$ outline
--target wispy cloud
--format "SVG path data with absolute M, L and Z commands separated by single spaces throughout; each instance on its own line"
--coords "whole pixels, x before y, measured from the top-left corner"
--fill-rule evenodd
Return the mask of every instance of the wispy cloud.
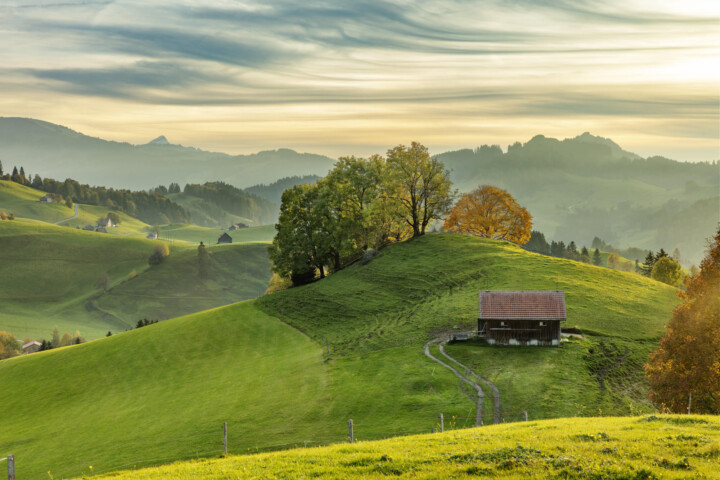
M 0 108 L 18 115 L 50 117 L 57 104 L 76 98 L 90 103 L 94 97 L 110 118 L 126 103 L 138 111 L 167 106 L 170 117 L 206 118 L 221 108 L 228 130 L 235 118 L 250 113 L 263 120 L 274 115 L 294 117 L 300 107 L 309 112 L 296 127 L 321 142 L 333 124 L 319 121 L 323 114 L 343 124 L 338 131 L 350 131 L 352 124 L 374 117 L 379 137 L 388 130 L 385 118 L 402 119 L 404 114 L 434 116 L 453 123 L 475 119 L 487 128 L 487 117 L 506 123 L 510 117 L 564 119 L 567 124 L 580 117 L 607 118 L 607 126 L 620 119 L 664 118 L 679 125 L 697 125 L 698 136 L 705 137 L 716 116 L 717 90 L 711 86 L 720 80 L 717 70 L 707 67 L 719 54 L 717 23 L 720 8 L 705 2 L 639 2 L 601 2 L 588 0 L 386 1 L 356 0 L 266 1 L 204 0 L 28 1 L 14 0 L 0 5 L 0 27 L 5 45 L 0 51 L 0 88 L 14 92 L 0 100 Z M 337 112 L 344 104 L 350 115 L 338 120 Z M 418 130 L 417 138 L 436 133 Z M 412 117 L 406 123 L 424 129 Z M 128 121 L 125 113 L 117 121 Z

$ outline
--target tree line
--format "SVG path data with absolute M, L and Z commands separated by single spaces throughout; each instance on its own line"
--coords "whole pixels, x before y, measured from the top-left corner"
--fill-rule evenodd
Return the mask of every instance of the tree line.
M 203 183 L 201 184 L 186 184 L 182 193 L 206 200 L 220 207 L 224 210 L 234 215 L 251 219 L 260 224 L 270 223 L 276 220 L 277 212 L 277 206 L 264 198 L 246 193 L 242 190 L 221 181 Z
M 46 192 L 52 195 L 56 201 L 65 202 L 68 206 L 72 206 L 72 201 L 92 205 L 102 205 L 127 214 L 149 224 L 187 223 L 191 221 L 190 214 L 182 207 L 171 200 L 159 194 L 142 191 L 134 191 L 82 184 L 72 179 L 67 179 L 61 182 L 50 178 L 42 178 L 37 173 L 30 181 L 30 175 L 26 176 L 23 167 L 13 169 L 13 174 L 0 175 L 3 179 L 11 181 Z

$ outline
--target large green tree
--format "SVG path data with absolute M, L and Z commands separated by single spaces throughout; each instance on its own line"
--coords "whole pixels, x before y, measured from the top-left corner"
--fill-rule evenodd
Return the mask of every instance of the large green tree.
M 283 193 L 279 218 L 276 228 L 277 233 L 269 250 L 270 257 L 273 264 L 273 271 L 286 278 L 290 278 L 295 286 L 312 281 L 316 271 L 324 279 L 326 266 L 334 255 L 331 246 L 333 235 L 328 229 L 326 208 L 328 204 L 320 195 L 319 185 L 296 185 Z
M 386 159 L 387 171 L 387 184 L 385 188 L 386 196 L 395 200 L 399 203 L 403 219 L 412 230 L 412 236 L 416 237 L 424 234 L 429 223 L 434 220 L 441 218 L 451 209 L 455 192 L 452 188 L 449 172 L 441 161 L 431 158 L 426 147 L 415 141 L 408 147 L 401 145 L 388 150 Z

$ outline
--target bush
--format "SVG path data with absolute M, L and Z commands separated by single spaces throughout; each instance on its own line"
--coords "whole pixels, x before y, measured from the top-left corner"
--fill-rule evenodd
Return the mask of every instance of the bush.
M 163 262 L 166 257 L 169 256 L 169 249 L 167 245 L 163 243 L 155 246 L 153 252 L 149 258 L 147 262 L 151 265 L 157 265 Z

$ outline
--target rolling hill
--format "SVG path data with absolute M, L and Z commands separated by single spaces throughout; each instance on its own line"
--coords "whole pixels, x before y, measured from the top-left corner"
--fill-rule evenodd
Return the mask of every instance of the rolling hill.
M 205 151 L 164 142 L 157 142 L 141 145 L 115 142 L 87 136 L 63 126 L 28 118 L 0 117 L 0 157 L 3 161 L 6 169 L 11 169 L 12 165 L 23 166 L 27 172 L 38 173 L 43 177 L 62 179 L 70 177 L 84 183 L 102 185 L 116 188 L 147 189 L 170 182 L 187 183 L 200 183 L 220 179 L 242 188 L 261 183 L 273 182 L 281 176 L 306 175 L 310 174 L 325 175 L 332 165 L 333 160 L 324 156 L 297 152 L 287 149 L 270 150 L 247 155 L 232 155 Z
M 358 479 L 397 477 L 402 478 L 454 478 L 543 479 L 547 478 L 644 480 L 663 478 L 712 478 L 717 475 L 717 459 L 720 454 L 720 420 L 711 416 L 653 416 L 625 418 L 577 418 L 491 426 L 483 428 L 316 448 L 302 448 L 289 451 L 178 463 L 162 467 L 128 471 L 98 477 L 118 480 L 169 479 L 216 480 L 234 478 L 279 478 Z
M 458 379 L 424 355 L 423 344 L 439 333 L 470 327 L 475 323 L 478 289 L 562 289 L 567 293 L 569 322 L 586 336 L 553 349 L 520 349 L 465 345 L 447 346 L 472 360 L 478 355 L 525 365 L 515 378 L 497 380 L 501 395 L 513 409 L 528 410 L 531 420 L 566 415 L 616 415 L 654 411 L 642 395 L 645 389 L 637 363 L 663 332 L 663 326 L 677 300 L 672 288 L 638 276 L 530 253 L 510 244 L 448 234 L 433 234 L 389 247 L 367 265 L 356 264 L 314 284 L 164 322 L 89 343 L 0 362 L 0 402 L 15 424 L 0 432 L 0 442 L 21 459 L 25 478 L 51 471 L 56 476 L 81 475 L 91 464 L 99 472 L 212 455 L 221 450 L 221 422 L 229 423 L 229 452 L 240 453 L 343 441 L 347 433 L 347 419 L 353 418 L 360 440 L 427 432 L 443 412 L 449 429 L 473 425 L 476 400 Z M 494 364 L 475 364 L 479 375 L 494 375 Z M 530 365 L 536 366 L 531 386 L 525 383 Z M 614 361 L 612 348 L 618 348 L 627 361 Z M 42 436 L 37 434 L 37 424 L 48 425 Z M 605 383 L 597 381 L 600 369 Z M 559 380 L 564 390 L 557 395 Z
M 209 245 L 210 262 L 208 279 L 198 279 L 197 244 L 172 241 L 170 256 L 165 263 L 149 269 L 148 259 L 158 241 L 91 232 L 28 220 L 18 220 L 0 222 L 0 251 L 3 257 L 0 266 L 0 329 L 9 331 L 18 337 L 49 338 L 55 324 L 62 331 L 73 333 L 77 329 L 87 338 L 98 338 L 109 331 L 116 332 L 132 328 L 140 318 L 165 319 L 256 297 L 264 292 L 270 277 L 270 266 L 265 244 L 239 243 L 228 245 Z M 104 275 L 108 276 L 110 289 L 105 293 L 96 286 L 97 280 Z

